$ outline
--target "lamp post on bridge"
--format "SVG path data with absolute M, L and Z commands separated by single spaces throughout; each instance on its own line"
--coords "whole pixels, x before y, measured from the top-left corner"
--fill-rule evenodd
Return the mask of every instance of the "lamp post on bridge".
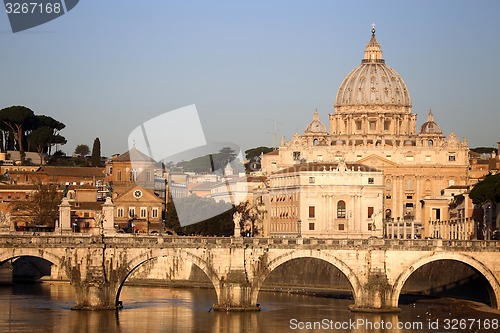
M 301 238 L 301 229 L 302 221 L 299 219 L 297 222 L 297 237 L 300 238 Z

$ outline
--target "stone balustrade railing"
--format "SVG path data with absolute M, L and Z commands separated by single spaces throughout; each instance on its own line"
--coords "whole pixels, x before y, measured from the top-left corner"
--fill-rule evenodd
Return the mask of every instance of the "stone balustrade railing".
M 451 249 L 463 250 L 468 248 L 470 251 L 500 249 L 500 241 L 467 240 L 417 239 L 383 239 L 379 238 L 361 239 L 300 238 L 245 238 L 223 237 L 181 236 L 119 234 L 111 236 L 106 236 L 91 234 L 75 234 L 59 235 L 52 233 L 38 233 L 34 234 L 24 233 L 0 234 L 0 248 L 11 247 L 88 247 L 98 246 L 131 248 L 144 247 L 177 247 L 186 248 L 209 247 L 255 247 L 312 248 L 324 249 L 333 247 L 341 249 L 359 249 L 371 247 L 400 250 L 417 248 L 426 249 L 439 247 L 444 250 Z

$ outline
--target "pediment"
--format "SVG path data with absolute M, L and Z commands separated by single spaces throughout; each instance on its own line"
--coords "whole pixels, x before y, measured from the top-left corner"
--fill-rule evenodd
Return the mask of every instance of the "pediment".
M 114 200 L 115 204 L 122 202 L 131 202 L 158 203 L 162 203 L 162 200 L 151 191 L 140 186 L 135 186 L 120 195 Z
M 382 167 L 387 166 L 397 166 L 397 164 L 396 163 L 389 160 L 380 156 L 373 154 L 361 159 L 357 161 L 357 163 L 362 164 L 376 168 L 382 169 Z

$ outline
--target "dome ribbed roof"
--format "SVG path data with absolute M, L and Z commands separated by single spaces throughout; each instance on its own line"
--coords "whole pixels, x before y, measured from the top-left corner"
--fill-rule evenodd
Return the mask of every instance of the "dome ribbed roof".
M 375 37 L 375 29 L 372 29 L 372 36 L 370 41 L 366 46 L 362 63 L 351 71 L 343 80 L 337 93 L 335 104 L 336 107 L 343 106 L 368 105 L 387 105 L 411 107 L 411 99 L 405 82 L 397 72 L 386 64 L 382 57 L 382 51 Z

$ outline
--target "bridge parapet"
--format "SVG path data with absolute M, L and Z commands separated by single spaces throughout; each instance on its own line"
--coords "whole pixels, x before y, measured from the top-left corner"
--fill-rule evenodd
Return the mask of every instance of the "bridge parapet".
M 298 249 L 366 249 L 375 248 L 381 250 L 401 249 L 416 250 L 432 250 L 438 248 L 442 250 L 457 251 L 467 250 L 472 251 L 500 251 L 500 241 L 468 240 L 452 240 L 430 239 L 423 240 L 383 239 L 338 239 L 316 238 L 248 238 L 184 236 L 144 235 L 118 234 L 111 236 L 104 236 L 93 234 L 69 234 L 41 233 L 33 234 L 13 233 L 0 235 L 0 247 L 10 247 L 14 246 L 25 247 L 84 247 L 90 245 L 102 244 L 113 247 L 136 248 L 166 248 L 177 247 L 196 248 L 203 247 L 212 248 L 216 247 L 229 248 L 239 248 L 260 247 Z

